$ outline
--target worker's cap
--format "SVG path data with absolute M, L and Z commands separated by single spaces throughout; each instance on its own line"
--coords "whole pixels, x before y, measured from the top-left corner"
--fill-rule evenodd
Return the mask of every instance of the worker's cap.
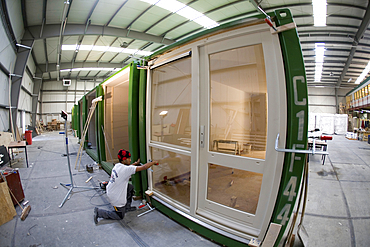
M 129 151 L 122 149 L 120 149 L 118 153 L 118 157 L 119 161 L 121 161 L 125 160 L 132 157 L 131 156 L 131 155 Z

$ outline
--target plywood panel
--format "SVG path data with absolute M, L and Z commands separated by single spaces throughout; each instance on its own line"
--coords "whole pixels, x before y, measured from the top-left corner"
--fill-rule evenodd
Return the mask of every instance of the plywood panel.
M 10 142 L 14 141 L 13 138 L 13 134 L 9 132 L 0 132 L 0 145 L 3 145 L 7 148 Z
M 13 218 L 16 214 L 15 208 L 14 207 L 10 196 L 8 187 L 6 183 L 5 182 L 1 182 L 3 183 L 0 183 L 0 209 L 1 207 L 0 214 L 0 225 L 1 225 L 13 219 Z
M 106 87 L 105 112 L 105 132 L 107 140 L 108 145 L 106 145 L 107 160 L 113 162 L 117 162 L 117 154 L 120 149 L 124 149 L 129 150 L 128 137 L 129 137 L 128 128 L 128 83 L 124 83 L 113 87 Z M 112 156 L 113 160 L 111 160 L 110 153 Z

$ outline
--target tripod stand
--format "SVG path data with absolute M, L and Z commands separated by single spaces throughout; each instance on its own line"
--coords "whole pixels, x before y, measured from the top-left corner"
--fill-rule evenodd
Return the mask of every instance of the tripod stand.
M 70 184 L 59 183 L 65 188 L 68 189 L 69 186 L 69 190 L 59 207 L 61 208 L 62 207 L 69 196 L 75 188 L 82 189 L 97 189 L 100 187 L 95 187 L 77 186 L 75 185 L 73 179 L 71 170 L 69 154 L 68 145 L 67 125 L 67 116 L 68 116 L 66 112 L 62 111 L 61 116 L 61 117 L 65 119 L 65 132 L 66 148 L 66 152 L 68 161 L 68 165 L 70 178 Z

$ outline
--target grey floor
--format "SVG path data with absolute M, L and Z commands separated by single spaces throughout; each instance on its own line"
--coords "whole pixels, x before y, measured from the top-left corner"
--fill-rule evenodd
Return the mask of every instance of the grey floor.
M 135 217 L 144 210 L 127 213 L 123 221 L 101 220 L 97 226 L 93 221 L 93 208 L 97 206 L 107 209 L 111 208 L 105 195 L 94 190 L 75 188 L 70 199 L 60 209 L 59 207 L 68 190 L 61 186 L 59 182 L 70 183 L 67 161 L 64 136 L 54 132 L 48 132 L 34 138 L 32 145 L 28 146 L 29 168 L 25 166 L 24 153 L 20 153 L 16 158 L 17 163 L 13 167 L 19 169 L 26 200 L 30 201 L 32 209 L 26 220 L 22 221 L 17 217 L 0 227 L 0 246 L 219 246 L 209 240 L 194 233 L 163 215 L 157 210 L 141 217 Z M 309 235 L 309 246 L 370 246 L 370 145 L 364 142 L 348 140 L 341 136 L 334 136 L 333 140 L 329 142 L 328 147 L 329 155 L 324 165 L 321 164 L 321 156 L 317 155 L 310 157 L 309 192 L 306 212 L 303 224 Z M 98 186 L 98 180 L 109 180 L 108 175 L 102 170 L 95 170 L 91 173 L 74 169 L 78 147 L 76 138 L 70 136 L 69 147 L 73 178 L 77 186 Z M 89 155 L 83 154 L 81 164 L 81 170 L 88 164 L 94 164 Z M 88 183 L 84 183 L 90 176 L 94 177 Z M 20 207 L 16 206 L 17 214 L 21 213 Z M 294 246 L 300 245 L 297 239 Z M 138 206 L 140 202 L 136 201 L 134 206 Z

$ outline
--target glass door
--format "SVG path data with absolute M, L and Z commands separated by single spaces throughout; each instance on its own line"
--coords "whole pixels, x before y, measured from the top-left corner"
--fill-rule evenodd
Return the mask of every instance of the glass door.
M 249 234 L 259 235 L 264 226 L 266 228 L 272 212 L 278 190 L 283 159 L 283 155 L 277 153 L 274 149 L 276 135 L 285 136 L 286 107 L 285 86 L 279 42 L 277 35 L 272 35 L 267 29 L 261 31 L 242 35 L 237 37 L 225 39 L 200 47 L 199 51 L 200 57 L 200 105 L 199 120 L 200 126 L 198 200 L 197 214 L 228 227 L 239 229 Z
M 191 149 L 191 93 L 192 87 L 191 74 L 191 58 L 188 51 L 186 55 L 176 59 L 170 60 L 165 63 L 152 67 L 150 73 L 150 86 L 151 90 L 150 101 L 150 123 L 149 150 L 151 159 L 159 161 L 159 166 L 152 166 L 153 172 L 149 173 L 152 184 L 152 189 L 164 200 L 172 204 L 179 205 L 186 210 L 190 207 Z

